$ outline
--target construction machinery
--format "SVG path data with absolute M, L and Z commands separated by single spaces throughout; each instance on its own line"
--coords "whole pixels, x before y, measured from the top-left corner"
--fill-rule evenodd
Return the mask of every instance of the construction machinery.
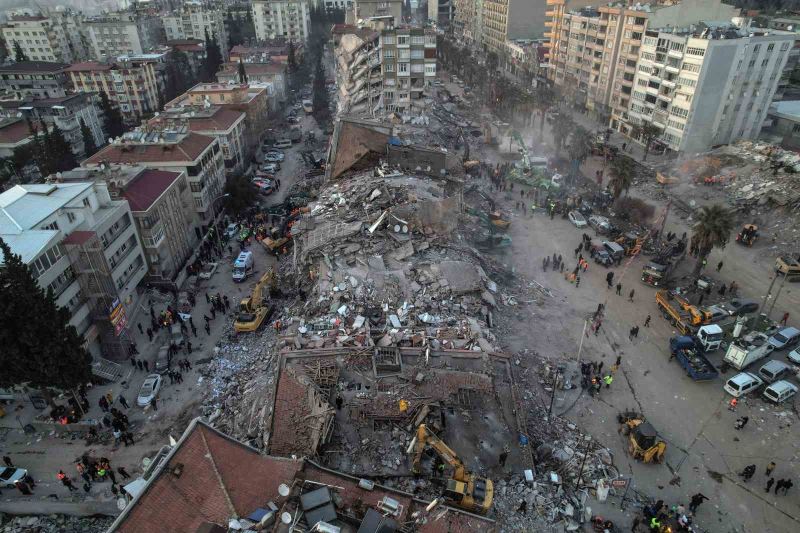
M 745 224 L 740 232 L 736 235 L 736 242 L 740 244 L 748 246 L 752 246 L 757 239 L 759 235 L 758 231 L 758 227 L 754 224 Z
M 664 318 L 671 322 L 682 335 L 693 335 L 696 327 L 711 323 L 712 317 L 711 313 L 704 309 L 700 309 L 690 303 L 686 297 L 673 290 L 666 290 L 662 289 L 656 293 L 655 299 L 658 306 L 661 311 Z
M 419 424 L 416 435 L 412 440 L 407 451 L 409 455 L 413 454 L 412 461 L 412 470 L 414 474 L 420 474 L 422 470 L 422 455 L 428 446 L 436 452 L 440 458 L 452 468 L 452 473 L 447 482 L 444 494 L 444 498 L 447 503 L 471 512 L 486 514 L 492 506 L 493 498 L 493 484 L 491 480 L 479 477 L 467 470 L 464 464 L 454 451 L 438 437 L 424 424 Z
M 275 273 L 271 270 L 263 275 L 254 287 L 250 297 L 242 299 L 239 306 L 237 317 L 234 323 L 234 329 L 236 333 L 257 331 L 264 321 L 269 318 L 272 312 L 272 308 L 268 306 L 263 296 L 264 290 L 274 288 L 275 282 Z
M 626 256 L 632 256 L 638 254 L 641 249 L 645 239 L 634 232 L 629 232 L 618 237 L 615 241 L 623 247 Z
M 666 448 L 666 443 L 658 438 L 657 432 L 653 426 L 647 422 L 642 414 L 631 411 L 626 411 L 618 415 L 618 420 L 621 425 L 620 431 L 628 440 L 628 453 L 635 459 L 647 463 L 661 463 L 664 459 Z

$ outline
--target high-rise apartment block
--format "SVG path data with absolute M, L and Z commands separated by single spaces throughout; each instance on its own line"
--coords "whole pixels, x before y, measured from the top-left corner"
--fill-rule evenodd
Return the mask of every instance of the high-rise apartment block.
M 215 39 L 220 49 L 223 59 L 227 60 L 229 47 L 227 31 L 224 23 L 225 13 L 221 7 L 214 6 L 196 1 L 185 1 L 178 10 L 162 18 L 167 41 L 189 39 L 201 39 L 205 41 L 206 34 Z
M 266 41 L 281 38 L 291 41 L 305 42 L 309 34 L 311 0 L 254 0 L 252 4 L 253 16 L 256 38 L 260 41 Z
M 402 21 L 402 16 L 403 0 L 354 0 L 354 13 L 356 21 L 360 20 L 366 22 L 370 19 L 375 17 L 386 18 L 389 26 L 398 26 Z M 389 16 L 392 20 L 387 20 Z
M 159 44 L 160 19 L 153 17 L 138 16 L 132 13 L 122 12 L 84 19 L 83 28 L 91 45 L 93 58 L 99 61 L 116 60 L 118 56 L 140 54 L 151 50 Z
M 383 83 L 383 108 L 404 113 L 411 108 L 413 101 L 421 99 L 425 90 L 436 75 L 436 35 L 433 30 L 418 28 L 399 28 L 381 30 L 379 47 L 382 65 Z
M 545 24 L 545 0 L 481 0 L 481 43 L 487 50 L 500 54 L 504 54 L 507 40 L 540 38 L 544 32 Z
M 0 66 L 0 88 L 8 99 L 15 100 L 21 100 L 28 97 L 37 98 L 56 98 L 65 96 L 69 87 L 68 64 L 51 62 L 35 61 L 23 61 Z
M 72 52 L 74 47 L 71 43 L 62 25 L 52 18 L 40 15 L 18 15 L 10 18 L 2 27 L 3 38 L 10 56 L 14 59 L 16 44 L 21 49 L 27 60 L 69 63 L 81 58 Z

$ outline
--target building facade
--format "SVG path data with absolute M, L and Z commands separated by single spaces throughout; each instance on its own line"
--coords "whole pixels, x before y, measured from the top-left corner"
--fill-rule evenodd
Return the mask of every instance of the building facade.
M 103 128 L 99 97 L 96 93 L 79 93 L 57 98 L 37 99 L 20 103 L 18 110 L 35 120 L 42 120 L 49 126 L 56 125 L 62 132 L 65 138 L 72 148 L 73 153 L 79 158 L 86 156 L 83 135 L 81 129 L 82 122 L 89 128 L 96 148 L 101 146 L 107 141 Z
M 428 0 L 427 7 L 427 14 L 428 20 L 436 24 L 441 28 L 449 27 L 454 18 L 455 10 L 455 0 Z
M 381 31 L 379 44 L 383 81 L 383 107 L 387 110 L 401 112 L 409 111 L 414 102 L 422 98 L 425 90 L 435 78 L 437 65 L 436 54 L 436 35 L 433 30 L 417 28 L 397 28 Z
M 224 60 L 228 59 L 229 43 L 227 31 L 224 23 L 225 13 L 222 7 L 213 6 L 196 1 L 185 1 L 177 11 L 162 17 L 165 35 L 167 40 L 200 39 L 204 41 L 206 33 L 216 40 Z
M 244 65 L 248 83 L 268 84 L 272 86 L 274 90 L 276 98 L 281 102 L 285 101 L 287 97 L 286 75 L 285 77 L 286 68 L 284 65 L 276 63 L 265 63 L 253 62 L 245 60 Z M 218 83 L 239 83 L 238 67 L 238 63 L 230 62 L 223 65 L 221 70 L 216 75 Z
M 159 99 L 165 86 L 165 76 L 164 65 L 166 53 L 136 55 L 134 56 L 122 56 L 118 62 L 114 63 L 87 62 L 74 64 L 68 67 L 66 71 L 70 78 L 72 88 L 77 92 L 105 92 L 111 101 L 118 105 L 126 123 L 131 124 L 138 124 L 143 118 L 151 115 L 159 110 Z
M 102 61 L 113 61 L 120 56 L 140 54 L 150 51 L 158 45 L 158 23 L 160 19 L 153 17 L 141 17 L 132 13 L 121 12 L 95 17 L 85 19 L 83 23 L 86 34 L 91 46 L 93 60 Z
M 645 33 L 629 109 L 621 118 L 619 126 L 623 133 L 636 135 L 636 125 L 653 124 L 661 132 L 657 141 L 672 151 L 694 153 L 709 150 L 712 146 L 731 143 L 741 139 L 757 139 L 766 118 L 795 39 L 793 33 L 761 31 L 727 25 L 721 26 L 701 24 L 696 28 L 685 32 L 650 30 Z
M 483 39 L 482 33 L 483 23 L 483 4 L 482 0 L 452 0 L 454 5 L 453 29 L 455 34 L 467 44 L 474 47 L 482 45 Z
M 71 315 L 70 324 L 85 337 L 88 351 L 96 358 L 103 356 L 122 358 L 129 356 L 124 341 L 126 327 L 125 314 L 131 315 L 138 301 L 137 286 L 146 273 L 145 258 L 127 201 L 112 199 L 105 184 L 89 182 L 17 185 L 0 195 L 0 235 L 31 269 L 40 287 L 52 290 L 57 305 L 68 309 Z
M 71 43 L 61 24 L 51 18 L 39 15 L 32 16 L 22 15 L 11 17 L 2 27 L 2 32 L 10 57 L 15 57 L 15 44 L 19 45 L 28 61 L 43 61 L 69 63 L 76 60 Z
M 69 77 L 66 71 L 69 65 L 61 63 L 34 61 L 26 61 L 0 66 L 0 88 L 9 99 L 20 100 L 28 97 L 37 98 L 56 98 L 65 96 L 69 87 Z
M 402 18 L 403 0 L 354 0 L 353 8 L 356 21 L 360 20 L 365 21 L 371 18 L 378 17 L 382 18 L 387 17 L 392 17 L 392 26 L 399 26 L 402 22 Z
M 135 165 L 157 170 L 185 173 L 191 190 L 197 222 L 195 228 L 196 235 L 200 238 L 219 210 L 219 200 L 225 182 L 224 161 L 219 141 L 215 138 L 186 131 L 183 127 L 170 130 L 150 131 L 146 125 L 125 134 L 81 164 L 87 168 L 95 168 L 104 165 Z
M 265 41 L 281 38 L 291 41 L 305 42 L 309 34 L 311 0 L 254 0 L 252 4 L 256 40 Z

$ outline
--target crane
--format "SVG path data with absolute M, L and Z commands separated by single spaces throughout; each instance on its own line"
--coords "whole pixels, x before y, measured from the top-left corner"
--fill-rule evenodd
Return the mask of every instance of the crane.
M 254 287 L 250 297 L 242 299 L 239 306 L 237 317 L 234 323 L 234 329 L 236 333 L 256 331 L 264 321 L 271 314 L 272 308 L 267 305 L 263 297 L 263 292 L 265 287 L 274 285 L 275 281 L 275 275 L 273 271 L 269 269 L 260 279 Z
M 438 454 L 440 458 L 453 468 L 451 478 L 447 480 L 447 484 L 444 494 L 445 501 L 468 511 L 486 514 L 491 507 L 493 499 L 493 484 L 491 480 L 479 477 L 467 470 L 465 465 L 453 450 L 438 437 L 424 424 L 420 424 L 417 429 L 417 433 L 409 445 L 407 453 L 412 456 L 412 473 L 421 474 L 421 461 L 423 453 L 428 445 Z

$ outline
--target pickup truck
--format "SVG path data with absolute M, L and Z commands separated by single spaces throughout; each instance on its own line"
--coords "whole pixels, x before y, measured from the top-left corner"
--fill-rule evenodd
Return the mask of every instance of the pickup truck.
M 702 344 L 693 337 L 685 336 L 678 336 L 670 339 L 670 349 L 672 354 L 684 369 L 689 377 L 695 381 L 705 381 L 715 379 L 719 374 L 715 367 L 705 356 Z
M 742 370 L 754 363 L 765 358 L 771 354 L 774 348 L 768 341 L 769 337 L 765 334 L 760 332 L 754 332 L 736 340 L 729 346 L 723 360 L 737 370 Z

